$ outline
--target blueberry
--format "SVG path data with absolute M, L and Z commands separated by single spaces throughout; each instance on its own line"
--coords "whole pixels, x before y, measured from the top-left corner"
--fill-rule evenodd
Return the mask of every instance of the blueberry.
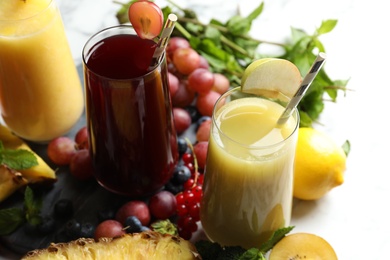
M 88 222 L 84 222 L 86 223 L 82 223 L 80 229 L 79 237 L 90 238 L 92 238 L 94 235 L 95 230 L 95 226 L 92 224 Z
M 176 165 L 174 171 L 172 178 L 172 183 L 177 184 L 184 184 L 191 176 L 191 172 L 189 168 L 187 166 L 183 165 Z
M 201 116 L 201 115 L 196 107 L 197 106 L 190 105 L 185 108 L 190 115 L 192 122 L 196 122 Z
M 129 233 L 136 233 L 141 232 L 142 226 L 142 224 L 139 219 L 135 216 L 130 216 L 126 218 L 125 224 L 126 232 Z
M 109 209 L 105 209 L 98 211 L 97 216 L 99 222 L 102 222 L 106 220 L 113 219 L 115 218 L 116 211 L 114 209 L 110 208 Z
M 79 237 L 80 232 L 81 234 L 81 223 L 75 219 L 72 219 L 67 222 L 65 227 L 67 236 L 72 239 L 80 238 Z
M 179 137 L 177 140 L 178 144 L 178 149 L 180 157 L 182 155 L 187 151 L 188 147 L 187 141 L 183 138 Z
M 172 194 L 176 194 L 183 191 L 184 188 L 183 185 L 180 184 L 180 185 L 175 184 L 170 181 L 171 182 L 168 182 L 165 186 L 165 190 L 166 190 L 172 193 Z
M 70 218 L 73 214 L 74 209 L 73 208 L 73 204 L 71 200 L 69 199 L 59 199 L 55 204 L 54 209 L 54 213 L 56 217 L 64 219 Z
M 142 226 L 141 228 L 141 232 L 150 230 L 150 228 L 146 226 Z
M 37 226 L 37 231 L 41 234 L 45 234 L 45 235 L 50 233 L 54 231 L 55 229 L 55 224 L 56 224 L 54 219 L 50 216 L 43 216 L 42 219 L 41 223 Z

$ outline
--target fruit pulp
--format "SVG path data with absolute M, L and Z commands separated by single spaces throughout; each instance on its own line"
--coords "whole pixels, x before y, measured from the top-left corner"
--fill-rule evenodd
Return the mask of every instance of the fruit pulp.
M 9 128 L 19 136 L 32 141 L 45 142 L 68 132 L 80 118 L 84 108 L 84 101 L 81 83 L 73 60 L 59 12 L 54 1 L 42 0 L 21 1 L 17 0 L 0 1 L 0 101 L 2 117 Z
M 123 34 L 108 37 L 101 41 L 96 43 L 84 65 L 87 115 L 90 137 L 90 149 L 97 180 L 103 186 L 113 192 L 134 197 L 145 196 L 156 191 L 169 181 L 172 175 L 178 156 L 176 133 L 174 128 L 167 73 L 167 65 L 165 59 L 155 69 L 147 71 L 156 45 L 153 41 L 141 39 L 134 35 Z
M 293 116 L 282 127 L 276 127 L 276 123 L 284 108 L 275 102 L 260 98 L 249 97 L 234 100 L 226 104 L 215 113 L 209 142 L 203 190 L 204 194 L 201 203 L 201 211 L 200 215 L 203 228 L 207 236 L 212 240 L 226 246 L 241 246 L 245 248 L 258 247 L 270 237 L 275 230 L 289 224 L 291 215 L 293 178 L 293 165 L 295 152 L 297 120 Z

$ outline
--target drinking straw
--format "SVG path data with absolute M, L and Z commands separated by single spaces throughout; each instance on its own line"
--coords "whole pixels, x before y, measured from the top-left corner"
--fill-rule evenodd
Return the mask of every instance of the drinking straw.
M 309 71 L 304 78 L 296 93 L 295 93 L 293 97 L 287 105 L 284 111 L 280 117 L 277 122 L 278 125 L 281 125 L 285 123 L 292 114 L 294 108 L 296 108 L 308 89 L 323 65 L 326 58 L 326 54 L 321 52 L 317 55 L 317 56 Z
M 169 14 L 163 29 L 161 33 L 161 36 L 157 44 L 157 46 L 153 55 L 152 63 L 151 66 L 153 67 L 159 63 L 160 63 L 162 57 L 162 53 L 163 53 L 168 43 L 170 37 L 174 28 L 175 24 L 177 20 L 177 16 L 174 14 Z

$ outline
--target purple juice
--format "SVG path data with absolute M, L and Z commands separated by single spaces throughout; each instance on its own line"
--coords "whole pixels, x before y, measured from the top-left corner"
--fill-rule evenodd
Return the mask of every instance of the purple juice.
M 141 39 L 134 35 L 122 34 L 105 38 L 97 42 L 88 53 L 88 59 L 84 59 L 84 69 L 87 118 L 90 136 L 90 150 L 97 180 L 105 188 L 116 193 L 133 197 L 139 197 L 149 195 L 161 189 L 171 178 L 178 158 L 177 142 L 172 113 L 167 73 L 167 65 L 165 60 L 150 72 L 149 67 L 156 45 L 153 41 Z

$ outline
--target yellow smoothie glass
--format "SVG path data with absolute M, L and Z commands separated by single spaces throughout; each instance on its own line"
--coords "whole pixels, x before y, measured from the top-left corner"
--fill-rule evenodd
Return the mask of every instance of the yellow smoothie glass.
M 82 114 L 84 106 L 83 93 L 80 80 L 70 50 L 59 11 L 54 0 L 1 0 L 0 5 L 0 96 L 1 116 L 8 127 L 17 135 L 28 140 L 40 142 L 46 142 L 68 132 L 75 124 Z
M 201 222 L 204 230 L 209 239 L 224 246 L 241 246 L 245 248 L 258 247 L 270 237 L 276 229 L 289 225 L 291 216 L 293 179 L 293 167 L 299 122 L 299 116 L 296 110 L 284 125 L 278 126 L 276 122 L 284 110 L 284 106 L 289 99 L 281 94 L 277 97 L 267 98 L 241 92 L 240 88 L 235 88 L 222 95 L 215 105 L 212 117 L 212 122 L 203 189 L 204 194 L 201 203 Z

